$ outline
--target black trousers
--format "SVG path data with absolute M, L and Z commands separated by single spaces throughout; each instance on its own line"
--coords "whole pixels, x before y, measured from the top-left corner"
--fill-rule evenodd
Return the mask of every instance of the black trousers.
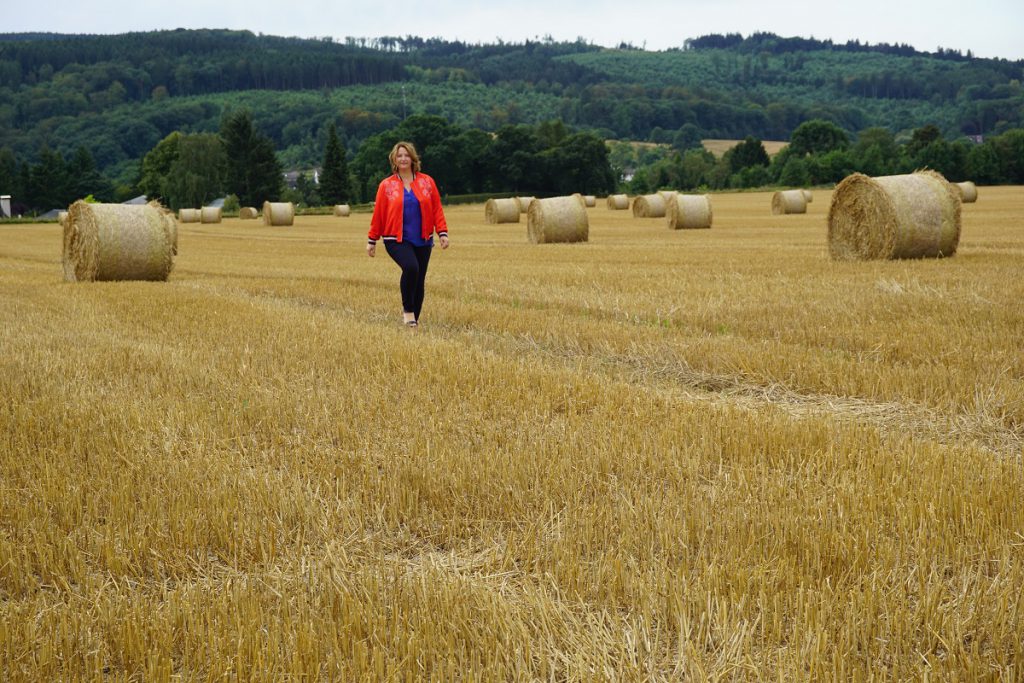
M 417 247 L 408 243 L 386 240 L 384 244 L 389 256 L 398 264 L 402 271 L 400 282 L 403 310 L 414 314 L 415 319 L 419 319 L 424 297 L 424 287 L 432 246 Z

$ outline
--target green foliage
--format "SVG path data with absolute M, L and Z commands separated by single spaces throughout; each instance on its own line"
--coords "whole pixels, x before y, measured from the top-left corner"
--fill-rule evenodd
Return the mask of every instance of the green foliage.
M 246 206 L 262 205 L 263 201 L 278 201 L 282 187 L 282 170 L 270 138 L 255 129 L 250 111 L 242 109 L 224 117 L 221 127 L 220 136 L 226 156 L 225 186 L 227 190 L 238 196 L 241 203 Z
M 321 171 L 319 192 L 321 200 L 325 205 L 345 204 L 349 202 L 351 193 L 348 167 L 345 150 L 338 137 L 336 125 L 332 122 L 328 129 L 327 137 Z
M 189 207 L 199 207 L 220 196 L 224 189 L 226 162 L 224 146 L 217 136 L 209 133 L 185 134 L 175 132 L 164 139 L 146 155 L 143 161 L 143 172 L 140 186 L 150 199 L 157 199 L 173 210 Z
M 793 154 L 815 154 L 844 149 L 849 146 L 849 139 L 846 133 L 838 126 L 832 122 L 818 119 L 801 123 L 793 133 L 790 139 L 790 147 Z
M 223 206 L 223 212 L 228 213 L 236 214 L 241 210 L 241 205 L 238 197 L 234 194 L 228 194 L 225 198 Z
M 725 155 L 731 170 L 735 173 L 747 168 L 757 166 L 767 166 L 770 160 L 761 140 L 748 135 L 744 141 L 727 151 Z

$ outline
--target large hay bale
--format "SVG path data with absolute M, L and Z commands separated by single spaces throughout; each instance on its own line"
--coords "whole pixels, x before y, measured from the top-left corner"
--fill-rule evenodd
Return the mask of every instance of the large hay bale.
M 970 181 L 965 181 L 952 184 L 959 194 L 960 198 L 963 203 L 973 203 L 977 201 L 977 189 L 975 184 Z
M 200 219 L 201 223 L 208 224 L 221 223 L 222 219 L 222 209 L 219 207 L 202 207 L 200 215 Z
M 536 200 L 532 202 L 528 211 L 528 238 L 531 243 L 574 242 L 589 241 L 589 224 L 585 204 L 576 196 L 563 196 Z
M 201 212 L 199 209 L 183 208 L 179 209 L 178 220 L 182 223 L 195 223 L 201 221 Z
M 487 200 L 485 207 L 485 221 L 490 224 L 509 223 L 518 223 L 520 219 L 520 214 L 519 203 L 516 198 L 500 199 L 492 198 Z
M 678 191 L 670 190 L 661 190 L 657 192 L 665 199 L 666 203 L 666 212 L 667 210 L 668 202 L 678 194 Z
M 257 218 L 261 213 L 254 207 L 242 207 L 239 211 L 239 218 L 243 220 L 249 220 Z
M 596 207 L 596 196 L 592 195 L 583 195 L 584 201 L 586 207 Z
M 669 202 L 666 214 L 667 224 L 670 229 L 701 229 L 710 228 L 712 223 L 712 209 L 709 195 L 690 195 L 678 194 Z
M 333 210 L 334 216 L 339 217 L 346 217 L 350 216 L 351 210 L 349 204 L 340 204 L 338 205 L 334 205 Z
M 632 208 L 633 216 L 639 218 L 663 218 L 666 214 L 666 202 L 664 196 L 656 192 L 655 194 L 643 195 L 636 197 L 633 202 Z
M 69 207 L 63 235 L 63 266 L 65 281 L 166 280 L 173 266 L 174 243 L 176 227 L 173 215 L 152 205 L 96 204 L 77 201 Z
M 530 205 L 535 199 L 535 197 L 529 196 L 523 196 L 521 197 L 517 197 L 515 198 L 518 204 L 521 213 L 526 213 L 528 210 Z
M 798 189 L 794 190 L 778 191 L 773 193 L 771 205 L 773 215 L 806 213 L 807 207 L 807 202 L 803 190 Z
M 614 194 L 607 197 L 606 203 L 609 210 L 624 210 L 629 208 L 629 200 L 627 195 L 623 194 Z
M 921 171 L 911 174 L 872 178 L 858 173 L 848 176 L 835 189 L 828 215 L 828 241 L 832 259 L 845 260 L 944 257 L 954 255 L 959 242 L 961 227 L 961 204 L 956 190 L 939 174 L 933 171 Z
M 263 205 L 263 219 L 264 225 L 271 226 L 291 226 L 294 222 L 294 204 L 291 202 L 273 202 L 265 201 Z
M 805 202 L 808 204 L 813 203 L 813 194 L 810 190 L 806 189 L 801 189 L 804 196 Z
M 164 226 L 167 232 L 167 238 L 171 245 L 173 255 L 178 254 L 178 222 L 175 218 L 173 212 L 166 208 L 158 201 L 152 199 L 146 205 L 160 212 L 165 217 Z

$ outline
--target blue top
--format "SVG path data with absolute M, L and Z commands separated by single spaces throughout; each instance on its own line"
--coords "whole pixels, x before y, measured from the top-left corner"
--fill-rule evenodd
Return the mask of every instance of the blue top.
M 405 189 L 403 205 L 403 241 L 417 247 L 434 246 L 432 237 L 424 240 L 422 236 L 422 216 L 419 201 L 411 189 Z

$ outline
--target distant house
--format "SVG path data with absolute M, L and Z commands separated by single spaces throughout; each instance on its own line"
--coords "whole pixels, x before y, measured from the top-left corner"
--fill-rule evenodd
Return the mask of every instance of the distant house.
M 980 135 L 967 135 L 966 137 L 973 142 L 977 144 L 982 144 L 984 140 L 984 136 L 979 134 Z
M 283 174 L 283 177 L 289 189 L 296 189 L 299 177 L 310 177 L 314 184 L 319 185 L 321 169 L 319 167 L 300 171 L 290 171 Z
M 123 202 L 121 204 L 132 205 L 144 205 L 148 203 L 148 199 L 146 195 L 140 195 L 136 197 Z
M 216 208 L 221 208 L 223 209 L 225 201 L 226 201 L 226 197 L 220 197 L 222 198 L 215 199 L 206 204 L 207 207 Z
M 8 218 L 12 216 L 11 211 L 11 195 L 0 195 L 0 218 Z

